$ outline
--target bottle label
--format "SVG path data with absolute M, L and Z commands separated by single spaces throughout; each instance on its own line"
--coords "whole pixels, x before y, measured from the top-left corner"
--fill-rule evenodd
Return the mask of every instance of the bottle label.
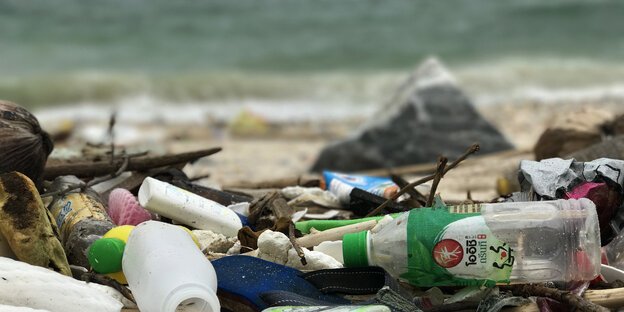
M 476 285 L 486 285 L 491 286 L 497 283 L 509 283 L 509 279 L 514 262 L 513 250 L 505 243 L 495 237 L 487 226 L 480 212 L 481 205 L 463 205 L 450 207 L 415 209 L 409 212 L 407 233 L 408 237 L 408 271 L 400 276 L 406 279 L 412 284 L 419 286 L 432 286 L 455 285 L 459 286 Z
M 61 198 L 52 206 L 51 211 L 61 234 L 61 239 L 65 242 L 71 231 L 76 224 L 81 221 L 90 218 L 97 220 L 110 221 L 110 220 L 102 204 L 90 196 L 82 193 L 73 193 L 64 196 Z

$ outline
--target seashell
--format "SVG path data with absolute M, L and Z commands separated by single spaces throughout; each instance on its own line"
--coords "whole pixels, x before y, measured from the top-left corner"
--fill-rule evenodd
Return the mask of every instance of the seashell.
M 0 100 L 0 147 L 0 173 L 17 171 L 29 177 L 37 186 L 41 185 L 43 173 L 47 159 L 53 148 L 53 143 L 48 134 L 42 130 L 36 117 L 29 112 L 24 108 L 14 103 Z

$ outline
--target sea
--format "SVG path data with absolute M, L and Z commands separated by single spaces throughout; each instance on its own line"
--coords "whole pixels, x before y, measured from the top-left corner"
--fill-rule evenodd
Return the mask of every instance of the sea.
M 542 106 L 565 101 L 624 100 L 624 1 L 592 0 L 532 0 L 510 1 L 486 0 L 198 0 L 0 0 L 0 99 L 13 101 L 35 111 L 96 118 L 111 109 L 132 112 L 128 118 L 165 121 L 203 122 L 206 117 L 228 120 L 245 109 L 273 120 L 334 119 L 370 116 L 391 97 L 395 90 L 425 58 L 436 57 L 445 65 L 477 106 L 532 102 Z

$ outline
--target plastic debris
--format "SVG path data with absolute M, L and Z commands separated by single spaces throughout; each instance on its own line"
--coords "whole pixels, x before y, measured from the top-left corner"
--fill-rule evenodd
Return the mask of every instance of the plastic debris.
M 377 265 L 384 267 L 393 276 L 403 278 L 416 286 L 477 285 L 493 285 L 497 283 L 522 282 L 526 283 L 545 282 L 553 280 L 570 281 L 589 281 L 598 276 L 600 263 L 600 250 L 598 222 L 594 203 L 587 199 L 532 202 L 501 203 L 415 209 L 398 217 L 375 234 L 368 231 L 344 235 L 343 241 L 343 255 L 345 266 L 350 267 Z M 538 263 L 541 269 L 537 272 L 530 268 Z M 579 237 L 572 241 L 567 237 Z
M 148 177 L 144 181 L 139 191 L 139 201 L 142 206 L 147 209 L 158 214 L 181 222 L 192 227 L 205 230 L 210 230 L 216 233 L 220 233 L 230 237 L 236 237 L 239 229 L 243 227 L 241 219 L 237 216 L 235 212 L 216 202 L 207 199 L 167 183 Z
M 142 222 L 147 221 L 152 219 L 150 212 L 141 207 L 134 195 L 127 190 L 121 188 L 117 188 L 110 193 L 108 203 L 109 206 L 108 211 L 110 217 L 116 225 L 131 225 L 135 226 Z
M 76 186 L 82 186 L 83 182 L 74 176 L 62 176 L 55 179 L 50 189 L 52 191 L 59 191 L 65 193 L 53 202 L 50 210 L 55 219 L 60 232 L 61 241 L 67 255 L 67 259 L 69 263 L 85 267 L 89 266 L 87 254 L 90 245 L 115 226 L 115 225 L 107 214 L 98 194 L 88 189 L 84 191 Z M 74 190 L 69 191 L 73 186 Z
M 37 309 L 43 309 L 52 312 L 82 312 L 86 311 L 103 312 L 119 312 L 123 304 L 105 292 L 89 287 L 86 283 L 41 267 L 29 265 L 25 263 L 6 258 L 0 256 L 0 302 L 7 305 L 24 306 Z
M 197 247 L 190 234 L 180 227 L 155 221 L 147 221 L 138 225 L 129 235 L 123 257 L 123 270 L 140 310 L 147 311 L 175 312 L 178 307 L 190 306 L 197 311 L 215 312 L 220 311 L 220 304 L 216 295 L 217 285 L 217 278 L 214 268 Z M 168 255 L 166 257 L 154 255 Z
M 287 205 L 294 206 L 299 206 L 311 203 L 320 206 L 328 208 L 342 208 L 341 204 L 337 197 L 331 192 L 323 190 L 319 188 L 306 188 L 298 186 L 288 187 L 281 190 L 282 194 L 289 200 Z

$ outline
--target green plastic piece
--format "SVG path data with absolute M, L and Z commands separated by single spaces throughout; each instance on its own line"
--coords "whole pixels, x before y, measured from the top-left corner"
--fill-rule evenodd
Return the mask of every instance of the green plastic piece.
M 343 226 L 359 223 L 371 220 L 380 220 L 385 216 L 379 216 L 375 217 L 371 217 L 358 219 L 346 220 L 312 220 L 297 222 L 295 224 L 295 228 L 300 231 L 304 234 L 309 234 L 311 229 L 314 228 L 319 231 L 322 231 Z M 398 213 L 390 215 L 393 218 L 395 218 L 403 213 Z
M 343 255 L 344 263 L 345 267 L 359 267 L 368 266 L 367 241 L 367 231 L 357 233 L 347 234 L 343 235 Z
M 90 246 L 88 254 L 88 259 L 91 266 L 96 272 L 103 274 L 113 273 L 122 271 L 122 259 L 125 247 L 125 243 L 122 240 L 114 238 L 103 238 L 96 241 Z

